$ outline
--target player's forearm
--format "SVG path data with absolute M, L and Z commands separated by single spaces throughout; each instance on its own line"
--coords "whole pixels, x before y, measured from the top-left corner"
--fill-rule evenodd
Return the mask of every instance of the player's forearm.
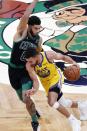
M 39 83 L 38 79 L 34 80 L 33 81 L 33 87 L 35 90 L 35 92 L 37 92 L 39 88 Z
M 38 0 L 34 0 L 27 8 L 26 11 L 25 11 L 23 16 L 21 17 L 20 22 L 17 29 L 19 32 L 23 32 L 21 31 L 25 29 L 28 22 L 29 17 L 31 14 Z
M 32 73 L 30 69 L 28 72 L 31 79 L 32 79 L 33 83 L 33 88 L 37 90 L 38 90 L 39 86 L 39 82 L 37 76 L 34 72 L 33 70 Z
M 35 90 L 36 93 L 39 87 L 39 82 L 36 74 L 30 71 L 28 71 L 30 77 L 33 82 L 33 87 Z
M 68 63 L 71 64 L 76 64 L 76 63 L 72 58 L 68 56 L 64 56 L 63 60 Z
M 37 90 L 38 90 L 39 86 L 39 82 L 36 74 L 33 67 L 32 68 L 28 62 L 26 64 L 26 70 L 27 70 L 30 77 L 33 82 L 33 88 Z
M 32 12 L 35 6 L 38 1 L 39 0 L 33 0 L 33 1 L 27 8 L 24 14 L 24 16 L 29 17 L 29 16 Z

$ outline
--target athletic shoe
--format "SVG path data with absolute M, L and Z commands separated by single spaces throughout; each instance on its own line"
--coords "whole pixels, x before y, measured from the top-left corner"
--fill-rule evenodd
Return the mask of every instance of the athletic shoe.
M 72 128 L 72 131 L 81 131 L 81 121 L 76 119 L 73 115 L 71 119 L 69 119 L 70 124 Z
M 36 109 L 36 114 L 39 120 L 40 116 L 41 117 L 38 111 Z
M 33 130 L 34 131 L 40 131 L 40 126 L 38 122 L 31 122 L 31 123 Z
M 83 101 L 85 102 L 80 102 L 78 103 L 78 107 L 80 111 L 80 120 L 86 121 L 87 119 L 87 101 Z

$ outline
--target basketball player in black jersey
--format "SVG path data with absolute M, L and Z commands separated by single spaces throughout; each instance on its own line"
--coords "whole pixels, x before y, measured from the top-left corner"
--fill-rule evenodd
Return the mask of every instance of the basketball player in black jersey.
M 33 131 L 40 131 L 40 127 L 38 121 L 39 114 L 36 110 L 34 103 L 30 97 L 26 95 L 28 90 L 32 88 L 32 86 L 35 87 L 34 84 L 31 79 L 26 69 L 25 64 L 26 66 L 25 54 L 28 49 L 29 51 L 29 48 L 33 48 L 39 51 L 43 50 L 41 45 L 42 41 L 39 35 L 38 34 L 41 28 L 41 23 L 40 19 L 36 16 L 30 16 L 35 6 L 38 1 L 39 0 L 33 0 L 33 1 L 27 8 L 24 14 L 20 20 L 19 24 L 17 28 L 17 31 L 14 37 L 13 44 L 13 46 L 10 61 L 8 68 L 8 70 L 10 82 L 12 86 L 17 92 L 18 95 L 22 101 L 26 104 L 26 108 L 31 116 L 32 120 L 31 124 L 33 129 Z M 37 88 L 34 88 L 35 92 L 37 91 Z M 36 84 L 36 87 L 39 87 L 39 82 L 37 86 Z M 37 81 L 36 77 L 35 80 L 36 81 Z M 33 51 L 32 53 L 34 53 Z

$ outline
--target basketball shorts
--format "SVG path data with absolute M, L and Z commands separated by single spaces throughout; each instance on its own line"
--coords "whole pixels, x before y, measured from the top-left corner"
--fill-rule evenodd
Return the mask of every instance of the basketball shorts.
M 23 100 L 22 95 L 23 91 L 25 91 L 31 89 L 33 85 L 33 82 L 30 77 L 28 73 L 25 68 L 20 69 L 11 67 L 10 65 L 8 68 L 9 79 L 11 84 L 11 85 L 16 91 L 20 99 Z

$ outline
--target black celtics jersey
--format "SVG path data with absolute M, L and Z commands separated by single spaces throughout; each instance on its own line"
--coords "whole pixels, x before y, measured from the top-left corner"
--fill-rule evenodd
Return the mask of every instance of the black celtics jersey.
M 28 36 L 22 40 L 18 42 L 14 42 L 13 44 L 12 53 L 11 54 L 10 65 L 13 65 L 11 64 L 18 66 L 24 66 L 26 62 L 25 58 L 25 54 L 28 49 L 29 51 L 29 48 L 37 48 L 38 47 L 39 39 L 40 39 L 39 35 L 35 35 L 37 36 L 33 36 L 32 38 Z

